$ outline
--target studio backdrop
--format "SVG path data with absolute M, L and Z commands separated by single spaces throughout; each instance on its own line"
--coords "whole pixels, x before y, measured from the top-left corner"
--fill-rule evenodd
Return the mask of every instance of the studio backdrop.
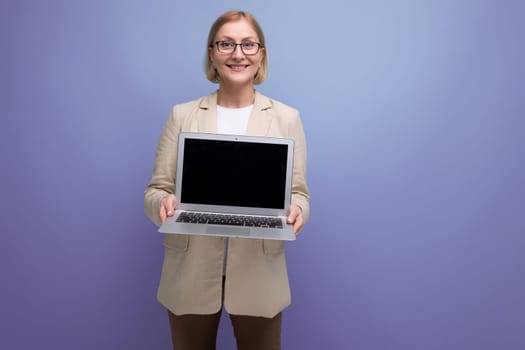
M 525 4 L 520 1 L 461 0 L 427 1 L 321 1 L 271 0 L 260 2 L 237 1 L 9 0 L 1 3 L 1 73 L 0 348 L 12 350 L 40 348 L 57 350 L 110 349 L 170 349 L 167 311 L 155 300 L 163 256 L 162 237 L 143 212 L 143 192 L 151 175 L 156 145 L 171 107 L 218 89 L 204 78 L 203 65 L 208 31 L 215 18 L 231 8 L 252 11 L 266 32 L 269 77 L 257 90 L 300 110 L 307 138 L 311 220 L 295 242 L 287 243 L 287 260 L 293 304 L 283 312 L 283 349 L 519 350 L 524 348 L 525 188 L 525 112 Z M 217 349 L 234 349 L 234 339 L 228 317 L 222 317 Z

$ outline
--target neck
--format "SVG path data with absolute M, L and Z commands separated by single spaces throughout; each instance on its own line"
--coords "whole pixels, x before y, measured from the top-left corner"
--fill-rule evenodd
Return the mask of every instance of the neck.
M 255 95 L 255 91 L 252 85 L 250 85 L 245 88 L 239 89 L 240 88 L 230 89 L 228 87 L 222 86 L 220 87 L 217 96 L 217 104 L 223 107 L 230 108 L 239 108 L 248 106 L 254 104 Z

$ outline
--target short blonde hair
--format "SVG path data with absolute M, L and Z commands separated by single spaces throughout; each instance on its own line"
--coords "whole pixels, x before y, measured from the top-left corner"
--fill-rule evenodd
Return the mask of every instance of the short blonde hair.
M 213 47 L 215 38 L 218 32 L 223 25 L 230 22 L 234 22 L 243 19 L 247 20 L 250 23 L 257 35 L 262 49 L 265 50 L 260 69 L 258 71 L 254 78 L 254 84 L 260 84 L 266 79 L 268 72 L 268 58 L 265 42 L 264 34 L 259 24 L 253 15 L 245 11 L 231 10 L 218 17 L 211 27 L 209 32 L 206 49 L 206 55 L 204 68 L 207 79 L 214 83 L 218 83 L 221 79 L 212 64 L 209 55 L 209 48 Z

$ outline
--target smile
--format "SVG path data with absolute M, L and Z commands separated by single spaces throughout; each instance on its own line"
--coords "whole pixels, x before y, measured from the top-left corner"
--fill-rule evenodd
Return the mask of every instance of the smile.
M 242 71 L 248 67 L 250 65 L 227 65 L 227 67 L 228 67 L 234 71 Z

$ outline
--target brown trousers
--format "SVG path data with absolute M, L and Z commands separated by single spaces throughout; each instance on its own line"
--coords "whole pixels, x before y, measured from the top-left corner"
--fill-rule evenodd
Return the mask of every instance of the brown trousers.
M 177 316 L 168 310 L 173 346 L 173 350 L 215 350 L 217 333 L 222 310 L 215 314 L 207 315 L 183 315 Z M 281 327 L 282 313 L 280 313 L 273 318 L 269 318 L 248 316 L 230 315 L 238 350 L 281 350 Z

